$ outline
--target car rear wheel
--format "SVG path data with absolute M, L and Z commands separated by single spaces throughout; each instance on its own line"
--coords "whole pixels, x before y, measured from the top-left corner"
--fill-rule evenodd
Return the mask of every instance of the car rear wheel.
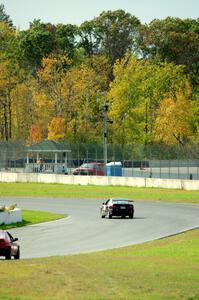
M 112 214 L 108 213 L 108 218 L 111 219 L 112 218 Z
M 11 258 L 11 251 L 9 250 L 8 249 L 5 256 L 6 260 L 10 260 Z
M 132 213 L 131 215 L 130 213 L 129 218 L 133 219 L 134 215 Z

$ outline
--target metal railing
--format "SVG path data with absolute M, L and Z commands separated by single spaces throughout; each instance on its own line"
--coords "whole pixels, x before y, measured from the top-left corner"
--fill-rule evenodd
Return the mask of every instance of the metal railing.
M 68 174 L 68 169 L 66 164 L 60 163 L 54 164 L 56 163 L 45 163 L 41 164 L 35 163 L 26 163 L 25 166 L 25 172 L 38 173 L 49 173 L 64 174 Z

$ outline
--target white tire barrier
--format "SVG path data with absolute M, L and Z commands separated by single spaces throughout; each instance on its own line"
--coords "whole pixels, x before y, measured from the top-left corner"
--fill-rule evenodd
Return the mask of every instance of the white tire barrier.
M 14 210 L 0 212 L 0 225 L 5 224 L 10 224 L 20 222 L 22 221 L 22 216 L 21 209 L 17 208 L 12 209 Z

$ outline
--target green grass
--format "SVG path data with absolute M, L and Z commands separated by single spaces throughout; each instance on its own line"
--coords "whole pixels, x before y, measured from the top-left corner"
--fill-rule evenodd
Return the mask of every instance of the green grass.
M 149 188 L 124 187 L 122 186 L 85 186 L 75 185 L 53 184 L 31 183 L 0 183 L 0 197 L 7 196 L 22 196 L 27 197 L 31 196 L 36 197 L 51 197 L 58 198 L 56 197 L 71 198 L 90 198 L 88 199 L 97 198 L 104 199 L 110 197 L 127 197 L 134 200 L 140 200 L 176 202 L 199 203 L 199 191 L 190 191 L 169 189 Z
M 116 300 L 199 300 L 199 229 L 171 237 L 138 245 L 117 249 L 86 254 L 14 261 L 0 261 L 0 300 Z M 0 196 L 22 196 L 77 198 L 98 198 L 102 199 L 112 196 L 120 196 L 138 200 L 149 200 L 194 203 L 199 203 L 199 191 L 192 191 L 122 187 L 116 187 L 76 186 L 53 184 L 0 183 Z
M 39 259 L 15 261 L 4 261 L 0 262 L 1 267 L 0 278 L 0 300 L 11 300 L 48 300 L 126 300 L 199 300 L 199 257 L 198 253 L 199 245 L 199 230 L 194 230 L 179 235 L 160 240 L 113 250 L 97 252 L 96 253 Z
M 16 227 L 20 227 L 33 224 L 51 221 L 59 219 L 64 217 L 67 215 L 61 214 L 52 213 L 48 212 L 40 211 L 22 210 L 22 222 L 15 223 L 6 225 L 0 225 L 0 229 L 8 229 Z

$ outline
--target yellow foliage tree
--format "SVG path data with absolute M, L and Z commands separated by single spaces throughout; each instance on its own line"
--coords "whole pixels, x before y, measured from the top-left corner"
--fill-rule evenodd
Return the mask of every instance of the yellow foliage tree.
M 62 112 L 63 108 L 63 98 L 62 93 L 63 87 L 61 83 L 62 80 L 65 74 L 65 72 L 63 68 L 63 65 L 68 65 L 68 67 L 71 63 L 67 56 L 62 56 L 56 57 L 50 56 L 42 59 L 42 66 L 40 70 L 39 70 L 37 74 L 44 84 L 45 89 L 51 99 L 54 103 L 54 107 L 55 113 L 56 116 L 60 116 Z
M 9 139 L 13 138 L 12 129 L 13 129 L 12 120 L 13 122 L 12 111 L 12 104 L 13 98 L 12 100 L 11 94 L 15 87 L 17 83 L 18 79 L 15 73 L 14 67 L 11 61 L 7 60 L 2 61 L 0 56 L 0 75 L 1 73 L 0 80 L 0 120 L 1 134 L 1 138 L 8 140 Z
M 18 83 L 14 90 L 12 92 L 11 96 L 13 100 L 12 101 L 12 106 L 13 128 L 13 137 L 16 138 L 23 138 L 28 139 L 30 133 L 29 129 L 30 129 L 33 123 L 34 115 L 34 103 L 32 94 L 30 88 L 31 84 L 29 80 L 29 84 L 26 84 L 26 82 L 20 83 Z
M 185 93 L 179 90 L 176 94 L 176 98 L 166 98 L 162 100 L 159 108 L 157 112 L 157 115 L 155 127 L 155 137 L 157 141 L 161 141 L 167 144 L 174 144 L 179 143 L 183 145 L 187 140 L 191 133 L 191 128 L 190 123 L 192 116 L 190 96 L 190 87 L 187 83 Z
M 64 138 L 65 136 L 65 127 L 64 123 L 65 123 L 64 119 L 60 117 L 54 117 L 51 121 L 48 126 L 48 139 L 51 140 L 59 140 Z
M 44 102 L 44 93 L 47 97 L 47 102 L 45 101 L 51 116 L 47 123 L 49 127 L 49 131 L 48 138 L 61 138 L 65 137 L 77 141 L 86 142 L 89 140 L 96 140 L 96 138 L 101 137 L 101 130 L 102 124 L 101 115 L 101 111 L 103 107 L 101 100 L 104 101 L 98 92 L 107 88 L 107 83 L 109 71 L 108 67 L 108 63 L 104 57 L 101 57 L 89 59 L 80 65 L 72 65 L 69 59 L 62 55 L 55 57 L 52 56 L 42 59 L 42 66 L 38 73 L 41 88 L 43 92 L 39 92 L 38 97 L 35 98 L 36 102 L 35 108 L 39 110 Z M 53 129 L 58 121 L 64 119 L 64 132 L 60 134 L 53 134 L 57 131 Z
M 155 121 L 157 114 L 157 109 L 164 98 L 168 98 L 172 95 L 174 95 L 181 85 L 183 90 L 184 88 L 186 78 L 183 72 L 183 67 L 167 63 L 156 64 L 147 60 L 139 60 L 132 56 L 127 52 L 126 56 L 121 61 L 117 61 L 114 66 L 114 79 L 110 86 L 110 90 L 108 95 L 109 101 L 109 118 L 114 122 L 110 130 L 112 130 L 111 135 L 113 141 L 121 144 L 134 143 L 150 143 L 154 142 L 154 137 Z

